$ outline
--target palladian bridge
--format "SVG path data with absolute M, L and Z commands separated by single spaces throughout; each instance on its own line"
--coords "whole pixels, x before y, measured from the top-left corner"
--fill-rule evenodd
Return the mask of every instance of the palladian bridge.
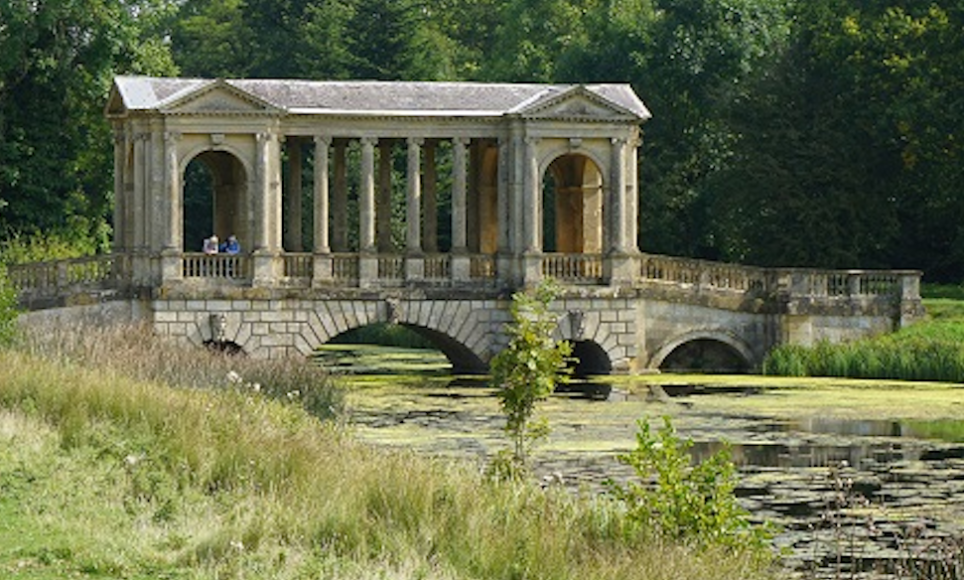
M 480 372 L 504 344 L 510 294 L 550 277 L 559 283 L 557 337 L 571 342 L 585 372 L 638 372 L 659 368 L 753 369 L 774 345 L 846 340 L 894 330 L 920 316 L 919 271 L 769 269 L 645 254 L 638 251 L 637 151 L 648 110 L 627 84 L 569 85 L 200 79 L 117 77 L 105 112 L 114 129 L 115 203 L 113 252 L 105 256 L 12 267 L 9 273 L 32 320 L 148 321 L 158 334 L 198 345 L 213 345 L 263 357 L 307 355 L 339 334 L 376 322 L 402 323 L 431 340 L 451 361 L 455 372 Z M 240 253 L 202 254 L 202 240 L 212 235 L 240 239 Z

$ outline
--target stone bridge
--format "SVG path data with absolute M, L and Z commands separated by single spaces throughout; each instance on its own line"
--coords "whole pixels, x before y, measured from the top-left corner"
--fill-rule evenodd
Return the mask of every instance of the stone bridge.
M 469 281 L 453 280 L 451 259 L 432 257 L 419 281 L 405 280 L 401 257 L 374 256 L 379 277 L 365 282 L 359 278 L 361 256 L 332 256 L 323 280 L 318 280 L 311 255 L 284 255 L 284 276 L 271 288 L 251 286 L 249 257 L 195 254 L 184 256 L 184 278 L 178 286 L 147 288 L 133 286 L 125 270 L 126 257 L 108 256 L 12 267 L 9 273 L 20 293 L 27 320 L 55 319 L 72 325 L 82 318 L 97 324 L 143 320 L 152 324 L 157 333 L 199 346 L 215 345 L 261 357 L 306 356 L 339 334 L 376 322 L 403 324 L 426 337 L 448 356 L 456 373 L 485 371 L 488 361 L 507 341 L 503 330 L 512 290 L 499 281 L 490 258 L 470 255 Z M 778 344 L 811 344 L 818 340 L 841 341 L 892 331 L 920 315 L 919 272 L 767 269 L 643 254 L 633 258 L 632 282 L 611 285 L 603 275 L 605 259 L 588 256 L 543 256 L 541 272 L 559 282 L 563 293 L 551 306 L 558 315 L 557 338 L 571 340 L 585 373 L 635 372 L 659 369 L 748 370 L 757 367 L 769 349 Z
M 481 371 L 506 341 L 503 327 L 512 293 L 553 277 L 564 291 L 553 306 L 559 314 L 558 337 L 572 341 L 585 371 L 634 372 L 658 368 L 753 369 L 775 344 L 843 340 L 889 331 L 908 322 L 920 311 L 919 273 L 764 269 L 644 254 L 639 251 L 639 147 L 649 111 L 628 84 L 564 85 L 117 77 L 104 112 L 114 129 L 114 239 L 110 256 L 16 267 L 9 271 L 32 318 L 59 316 L 148 321 L 159 334 L 199 345 L 212 344 L 262 357 L 305 355 L 341 333 L 375 322 L 398 322 L 428 337 L 450 358 L 456 371 Z M 241 250 L 210 254 L 199 252 L 213 238 L 239 238 Z

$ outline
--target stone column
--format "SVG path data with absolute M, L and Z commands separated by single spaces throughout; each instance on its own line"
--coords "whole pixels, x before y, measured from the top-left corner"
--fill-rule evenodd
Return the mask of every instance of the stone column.
M 127 141 L 124 131 L 115 126 L 113 135 L 114 153 L 114 200 L 113 223 L 114 234 L 112 246 L 112 250 L 115 255 L 126 253 L 128 244 L 126 237 L 125 210 L 127 199 L 125 189 L 125 166 Z
M 253 252 L 261 252 L 267 251 L 268 241 L 269 219 L 269 191 L 270 185 L 269 166 L 269 141 L 271 137 L 269 133 L 257 133 L 256 138 L 255 168 L 256 178 L 254 194 L 254 204 L 255 212 L 254 221 Z
M 334 190 L 331 202 L 332 224 L 331 239 L 332 247 L 335 252 L 348 252 L 347 179 L 347 172 L 346 153 L 347 145 L 344 140 L 340 139 L 334 142 Z
M 360 236 L 359 241 L 360 251 L 364 253 L 372 253 L 376 252 L 375 239 L 375 196 L 374 173 L 374 147 L 378 140 L 367 136 L 361 140 L 362 147 L 361 154 L 361 182 L 359 203 L 360 219 Z
M 146 262 L 148 228 L 147 223 L 148 208 L 147 203 L 148 177 L 148 167 L 146 166 L 149 134 L 139 131 L 133 135 L 133 174 L 132 209 L 131 213 L 133 225 L 132 240 L 132 258 L 131 262 L 133 281 L 137 284 L 148 284 L 149 266 Z
M 271 133 L 266 131 L 256 134 L 255 172 L 257 176 L 255 184 L 255 222 L 252 258 L 253 268 L 253 286 L 269 286 L 274 284 L 278 276 L 276 260 L 277 254 L 280 249 L 280 219 L 281 209 L 279 169 L 280 161 L 277 138 Z
M 394 249 L 392 241 L 392 157 L 393 141 L 386 139 L 378 141 L 379 157 L 379 170 L 376 215 L 376 229 L 378 252 L 383 253 L 391 253 Z
M 165 229 L 165 238 L 161 255 L 161 273 L 162 283 L 175 280 L 180 280 L 183 276 L 181 264 L 181 251 L 183 246 L 182 235 L 182 225 L 181 174 L 179 162 L 178 145 L 181 134 L 168 131 L 165 135 L 165 167 L 167 198 L 167 223 Z
M 639 218 L 638 159 L 638 147 L 642 144 L 638 137 L 633 139 L 628 150 L 627 162 L 628 176 L 628 192 L 626 202 L 626 228 L 627 248 L 629 252 L 634 254 L 639 252 L 638 231 Z
M 294 252 L 299 252 L 303 251 L 302 232 L 302 216 L 303 194 L 302 176 L 303 170 L 301 141 L 300 137 L 287 137 L 288 167 L 288 191 L 286 208 L 287 214 L 284 221 L 286 225 L 284 246 L 287 251 Z
M 407 143 L 407 179 L 406 220 L 406 246 L 408 254 L 420 254 L 422 250 L 421 243 L 421 166 L 420 157 L 421 147 L 424 142 L 422 138 L 408 138 Z
M 332 139 L 327 136 L 315 136 L 313 187 L 314 199 L 313 214 L 314 236 L 313 283 L 330 280 L 332 276 L 332 263 L 330 253 L 329 236 L 329 149 Z
M 374 148 L 379 139 L 364 136 L 361 140 L 361 182 L 359 196 L 360 228 L 359 247 L 360 251 L 359 262 L 359 283 L 362 287 L 369 286 L 378 278 L 378 271 L 375 240 L 375 194 L 374 171 Z
M 451 254 L 452 265 L 451 274 L 454 281 L 468 281 L 471 276 L 471 265 L 467 245 L 467 159 L 466 155 L 469 138 L 458 137 L 452 140 L 453 146 L 452 169 L 453 175 L 451 201 L 452 239 Z
M 423 215 L 423 225 L 422 248 L 428 253 L 438 253 L 438 230 L 437 226 L 438 218 L 437 196 L 436 151 L 436 145 L 434 141 L 428 140 L 423 147 L 424 159 L 423 186 Z
M 608 209 L 609 213 L 605 223 L 610 229 L 606 260 L 606 274 L 611 285 L 631 286 L 636 278 L 635 256 L 630 254 L 627 236 L 627 193 L 628 186 L 627 155 L 628 139 L 624 137 L 611 138 L 612 147 L 611 152 L 611 182 Z
M 625 210 L 627 178 L 626 173 L 626 155 L 627 139 L 621 138 L 612 138 L 611 161 L 612 165 L 609 207 L 609 217 L 606 221 L 610 231 L 610 236 L 607 250 L 611 252 L 626 253 L 626 229 Z
M 424 258 L 422 254 L 421 237 L 421 164 L 420 156 L 421 150 L 424 139 L 411 137 L 407 141 L 407 170 L 406 229 L 406 258 L 405 263 L 406 279 L 421 279 L 424 275 Z
M 540 140 L 529 136 L 525 141 L 524 176 L 523 199 L 523 234 L 524 240 L 523 263 L 523 284 L 528 285 L 538 283 L 542 277 L 542 249 L 541 245 L 542 215 L 542 181 L 539 169 L 537 152 Z

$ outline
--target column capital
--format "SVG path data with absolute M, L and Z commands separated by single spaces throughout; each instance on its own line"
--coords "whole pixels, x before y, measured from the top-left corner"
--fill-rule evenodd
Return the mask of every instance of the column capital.
M 541 141 L 542 140 L 540 137 L 528 136 L 524 138 L 524 142 L 528 145 L 530 146 L 534 146 L 538 145 Z
M 273 133 L 269 132 L 259 132 L 254 135 L 259 144 L 269 142 L 276 137 Z
M 471 138 L 467 137 L 460 136 L 458 137 L 454 137 L 452 140 L 453 145 L 467 146 L 471 143 Z
M 359 138 L 362 145 L 374 146 L 378 144 L 380 140 L 376 137 L 367 136 Z
M 629 143 L 630 139 L 627 137 L 621 136 L 617 136 L 610 139 L 612 145 L 617 146 L 625 145 Z
M 408 137 L 407 142 L 410 147 L 415 146 L 420 146 L 424 145 L 425 141 L 424 137 Z
M 331 145 L 333 140 L 332 136 L 326 135 L 315 135 L 313 138 L 315 145 L 322 145 L 327 147 Z
M 179 132 L 171 131 L 167 131 L 164 135 L 165 141 L 169 143 L 174 143 L 179 142 L 183 135 Z

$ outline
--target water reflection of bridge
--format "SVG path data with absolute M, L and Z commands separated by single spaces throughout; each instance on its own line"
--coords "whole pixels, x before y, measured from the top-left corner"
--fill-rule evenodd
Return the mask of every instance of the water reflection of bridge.
M 894 329 L 919 314 L 919 273 L 765 269 L 644 254 L 638 250 L 638 146 L 648 110 L 628 85 L 513 85 L 509 84 L 329 82 L 118 77 L 105 111 L 114 128 L 114 247 L 110 256 L 17 267 L 10 270 L 25 305 L 46 315 L 86 315 L 150 321 L 157 333 L 198 344 L 217 343 L 258 356 L 305 354 L 343 332 L 378 321 L 408 325 L 437 344 L 459 370 L 481 370 L 503 343 L 510 293 L 551 277 L 561 282 L 558 336 L 574 341 L 577 356 L 599 372 L 682 366 L 744 368 L 756 365 L 774 344 L 846 339 Z M 211 235 L 240 237 L 241 254 L 200 254 L 201 240 Z

